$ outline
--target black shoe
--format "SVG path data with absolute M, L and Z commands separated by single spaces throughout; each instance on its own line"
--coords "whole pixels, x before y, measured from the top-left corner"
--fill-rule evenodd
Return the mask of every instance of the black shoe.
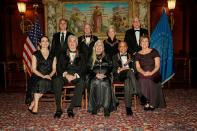
M 146 111 L 149 111 L 150 109 L 150 107 L 144 107 L 145 112 Z
M 126 107 L 126 113 L 128 116 L 132 116 L 133 114 L 132 109 L 128 107 Z
M 31 114 L 32 112 L 32 110 L 28 108 L 28 110 Z
M 149 111 L 151 109 L 149 103 L 147 103 L 144 105 L 144 109 L 145 111 Z
M 28 111 L 32 114 L 34 115 L 38 114 L 38 112 L 34 112 L 30 109 L 28 107 Z
M 67 111 L 68 117 L 74 117 L 74 114 L 72 109 L 68 109 Z
M 63 112 L 61 111 L 56 111 L 55 115 L 54 113 L 54 118 L 60 118 Z
M 155 109 L 155 108 L 151 106 L 150 105 L 149 110 L 154 111 Z
M 34 112 L 32 111 L 33 116 L 34 115 L 37 115 L 38 113 L 39 112 Z
M 109 117 L 110 115 L 110 113 L 108 109 L 104 109 L 104 115 L 105 117 Z
M 97 109 L 93 109 L 92 114 L 92 115 L 96 115 L 97 113 Z

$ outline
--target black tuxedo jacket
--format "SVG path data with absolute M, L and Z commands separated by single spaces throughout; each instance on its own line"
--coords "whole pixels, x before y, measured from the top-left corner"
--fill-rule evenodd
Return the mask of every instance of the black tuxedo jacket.
M 127 43 L 128 47 L 128 52 L 132 54 L 139 51 L 140 49 L 141 51 L 141 48 L 138 44 L 136 38 L 134 29 L 132 29 L 134 28 L 130 29 L 126 31 L 124 41 Z M 148 30 L 144 29 L 145 28 L 140 28 L 140 36 L 147 35 L 148 35 Z
M 93 49 L 93 47 L 95 43 L 98 39 L 98 37 L 93 35 L 91 35 L 90 42 L 88 46 L 85 41 L 85 36 L 83 35 L 79 37 L 78 40 L 78 46 L 79 52 L 83 53 L 85 55 L 86 59 L 87 62 L 89 60 L 87 59 L 91 56 Z
M 60 32 L 54 34 L 53 36 L 51 48 L 51 53 L 58 58 L 61 53 L 67 50 L 68 46 L 67 44 L 67 40 L 69 35 L 73 35 L 73 33 L 67 31 L 65 40 L 63 46 L 61 45 L 60 40 Z
M 121 57 L 119 53 L 118 52 L 115 56 L 114 54 L 112 61 L 113 59 L 113 65 L 114 69 L 113 67 L 113 72 L 117 72 L 117 71 L 119 67 L 122 68 L 123 67 L 122 64 Z M 127 59 L 129 62 L 129 67 L 130 69 L 134 69 L 134 56 L 128 53 L 127 54 Z
M 123 67 L 122 64 L 121 57 L 119 53 L 118 52 L 115 56 L 114 54 L 112 61 L 113 59 L 113 71 L 114 79 L 115 81 L 119 81 L 119 79 L 120 75 L 124 75 L 122 76 L 126 77 L 126 73 L 125 75 L 126 72 L 122 71 L 119 75 L 117 72 L 118 68 L 122 68 Z M 127 59 L 129 62 L 129 67 L 134 73 L 135 71 L 135 66 L 134 63 L 135 65 L 134 56 L 128 53 L 127 54 Z
M 79 54 L 79 53 L 78 51 L 73 62 L 70 62 L 69 51 L 65 51 L 61 53 L 59 58 L 57 62 L 57 75 L 62 76 L 65 71 L 71 74 L 73 74 L 77 73 L 80 77 L 81 78 L 83 78 L 85 74 L 84 73 L 84 68 L 85 70 L 84 63 L 85 65 L 84 56 L 83 54 Z

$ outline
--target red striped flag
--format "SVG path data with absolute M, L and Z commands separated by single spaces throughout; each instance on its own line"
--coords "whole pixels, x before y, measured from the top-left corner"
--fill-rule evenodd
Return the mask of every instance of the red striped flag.
M 24 45 L 23 54 L 23 61 L 24 67 L 28 74 L 31 76 L 31 66 L 32 62 L 31 60 L 33 52 L 35 52 L 37 49 L 39 43 L 39 39 L 41 38 L 43 34 L 41 30 L 40 23 L 38 18 L 36 18 L 34 23 L 31 29 L 28 34 L 27 39 L 26 37 L 26 41 Z

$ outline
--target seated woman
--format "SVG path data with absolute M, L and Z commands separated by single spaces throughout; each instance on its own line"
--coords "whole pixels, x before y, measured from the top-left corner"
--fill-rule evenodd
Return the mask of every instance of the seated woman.
M 52 86 L 51 80 L 56 71 L 56 57 L 52 57 L 54 56 L 49 52 L 49 42 L 48 37 L 44 36 L 43 36 L 40 41 L 40 50 L 39 50 L 35 52 L 34 53 L 32 57 L 32 75 L 30 81 L 28 85 L 29 86 L 28 89 L 31 89 L 31 93 L 33 93 L 33 100 L 30 105 L 28 109 L 31 113 L 36 114 L 37 114 L 38 110 L 38 104 L 39 100 L 42 96 L 46 92 L 51 90 L 51 84 Z
M 149 37 L 147 36 L 142 36 L 140 39 L 140 45 L 142 48 L 142 50 L 137 53 L 136 56 L 136 67 L 138 74 L 138 78 L 141 91 L 141 92 L 146 98 L 146 103 L 144 107 L 144 110 L 153 110 L 156 108 L 161 107 L 165 107 L 165 103 L 163 93 L 162 95 L 161 83 L 158 78 L 159 78 L 160 74 L 159 75 L 160 65 L 160 58 L 159 54 L 157 50 L 152 48 L 149 48 Z
M 89 83 L 88 87 L 90 88 L 89 98 L 88 111 L 92 113 L 93 114 L 97 114 L 97 112 L 102 106 L 104 109 L 104 116 L 106 117 L 110 116 L 110 112 L 116 109 L 116 102 L 117 102 L 114 94 L 113 93 L 111 82 L 112 62 L 106 54 L 105 56 L 104 50 L 104 46 L 102 41 L 100 40 L 98 40 L 95 44 L 93 48 L 93 52 L 92 57 L 89 62 L 88 64 L 89 76 L 88 74 Z

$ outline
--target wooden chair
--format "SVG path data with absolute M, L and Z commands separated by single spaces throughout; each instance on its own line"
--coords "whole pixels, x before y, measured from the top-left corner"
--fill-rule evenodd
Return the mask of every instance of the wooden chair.
M 123 91 L 117 91 L 116 89 L 120 88 L 118 89 L 124 89 L 124 85 L 125 87 L 124 82 L 113 82 L 112 86 L 113 84 L 113 88 L 115 95 L 123 95 L 118 97 L 119 98 L 125 98 L 123 97 L 124 93 Z M 137 106 L 137 98 L 138 100 L 137 95 L 135 95 L 133 96 L 134 102 L 134 106 L 135 110 Z
M 63 87 L 62 98 L 61 98 L 61 106 L 63 106 L 63 103 L 67 103 L 71 101 L 71 99 L 67 99 L 68 97 L 72 97 L 74 94 L 72 92 L 69 92 L 68 90 L 72 90 L 73 89 L 74 91 L 75 85 L 70 83 L 69 84 L 67 84 Z M 82 102 L 81 104 L 83 109 L 85 108 L 87 110 L 87 106 L 88 106 L 88 92 L 87 92 L 87 89 L 85 88 L 85 94 L 83 95 L 83 98 L 84 98 L 84 95 L 85 95 L 85 102 L 84 102 L 84 99 L 82 99 Z

